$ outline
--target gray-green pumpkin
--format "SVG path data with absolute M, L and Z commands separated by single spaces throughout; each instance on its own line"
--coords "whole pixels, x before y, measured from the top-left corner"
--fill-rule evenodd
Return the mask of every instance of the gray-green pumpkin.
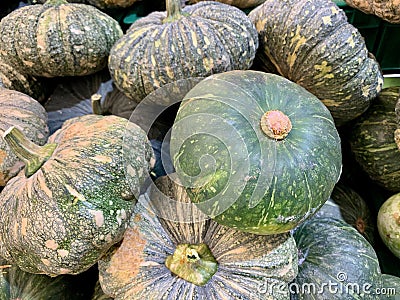
M 267 0 L 249 13 L 249 17 L 255 25 L 259 34 L 260 44 L 256 57 L 260 68 L 265 71 L 279 74 L 302 86 L 315 95 L 329 108 L 338 127 L 362 114 L 369 107 L 371 100 L 375 98 L 382 88 L 383 84 L 383 76 L 377 61 L 368 51 L 364 38 L 360 33 L 357 28 L 348 22 L 346 15 L 333 1 L 319 0 Z
M 114 43 L 123 33 L 121 28 L 117 21 L 93 6 L 77 3 L 69 3 L 64 0 L 49 0 L 44 4 L 29 5 L 19 8 L 2 19 L 0 23 L 0 57 L 9 64 L 17 69 L 28 73 L 34 76 L 52 77 L 63 76 L 77 76 L 91 74 L 106 67 L 109 52 Z
M 180 0 L 166 0 L 166 12 L 154 12 L 134 22 L 124 35 L 115 44 L 111 50 L 109 60 L 109 70 L 118 88 L 129 96 L 140 101 L 147 95 L 164 84 L 193 77 L 204 77 L 216 73 L 237 69 L 248 69 L 252 64 L 258 44 L 258 37 L 254 26 L 244 12 L 235 7 L 217 2 L 206 1 L 181 8 Z
M 101 256 L 114 244 L 121 239 L 137 199 L 141 187 L 153 163 L 153 152 L 145 132 L 136 125 L 121 117 L 109 116 L 86 115 L 65 121 L 63 127 L 50 136 L 47 143 L 40 147 L 27 141 L 21 133 L 13 127 L 5 132 L 4 138 L 14 151 L 25 162 L 25 168 L 5 186 L 0 196 L 0 256 L 17 265 L 24 271 L 52 275 L 81 273 L 96 263 Z
M 130 227 L 126 231 L 122 242 L 99 261 L 100 283 L 105 293 L 118 300 L 125 299 L 168 299 L 175 300 L 206 299 L 210 300 L 221 299 L 251 300 L 255 297 L 262 299 L 289 299 L 288 283 L 297 275 L 297 250 L 293 239 L 288 233 L 266 236 L 241 232 L 228 227 L 224 227 L 209 219 L 191 204 L 185 190 L 178 182 L 176 177 L 164 177 L 157 178 L 156 183 L 139 201 L 132 216 Z

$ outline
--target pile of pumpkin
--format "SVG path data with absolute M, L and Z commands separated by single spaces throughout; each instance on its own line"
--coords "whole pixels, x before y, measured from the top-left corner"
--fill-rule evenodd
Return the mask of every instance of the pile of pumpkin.
M 384 80 L 378 62 L 368 50 L 358 30 L 348 22 L 343 11 L 331 0 L 200 1 L 196 3 L 166 0 L 166 12 L 154 11 L 136 21 L 125 31 L 108 10 L 135 5 L 133 1 L 86 0 L 82 1 L 49 0 L 43 4 L 30 3 L 11 11 L 0 20 L 0 253 L 3 271 L 0 279 L 0 299 L 377 299 L 377 291 L 389 300 L 400 294 L 400 273 L 387 272 L 377 253 L 379 243 L 391 255 L 389 264 L 400 270 L 400 87 L 383 88 Z M 357 189 L 360 180 L 378 188 L 377 215 Z M 86 290 L 76 290 L 76 284 L 86 281 Z M 396 14 L 387 20 L 396 22 Z

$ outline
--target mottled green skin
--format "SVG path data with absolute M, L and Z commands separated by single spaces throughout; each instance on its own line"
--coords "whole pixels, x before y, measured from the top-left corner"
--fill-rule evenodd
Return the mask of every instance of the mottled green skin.
M 232 71 L 211 76 L 198 84 L 186 95 L 180 107 L 172 130 L 170 150 L 177 173 L 192 199 L 202 211 L 221 224 L 245 231 L 261 234 L 270 234 L 288 231 L 314 213 L 328 198 L 341 173 L 341 146 L 340 139 L 332 118 L 326 107 L 314 96 L 301 87 L 280 76 L 256 71 Z M 261 115 L 270 110 L 279 110 L 290 118 L 292 125 L 289 135 L 284 140 L 277 140 L 267 137 L 260 128 Z M 214 158 L 215 164 L 206 156 Z
M 385 288 L 385 290 L 382 289 L 382 299 L 383 298 L 387 300 L 398 300 L 398 298 L 400 294 L 400 277 L 399 277 L 392 275 L 386 274 L 382 274 L 382 288 Z M 386 294 L 383 294 L 384 290 Z
M 372 299 L 377 299 L 374 293 L 376 288 L 381 287 L 381 276 L 378 259 L 372 246 L 350 225 L 340 220 L 329 218 L 313 218 L 305 222 L 295 229 L 294 235 L 299 253 L 299 272 L 290 291 L 296 292 L 296 285 L 301 289 L 297 299 L 310 299 L 350 300 L 357 299 L 361 300 Z M 362 293 L 364 284 L 370 284 L 370 288 L 364 288 L 371 293 Z M 345 284 L 350 284 L 346 292 Z M 359 294 L 355 285 L 359 286 Z M 311 286 L 311 292 L 307 288 Z M 303 286 L 304 292 L 300 292 Z M 331 289 L 328 288 L 331 282 Z M 349 292 L 354 290 L 354 294 Z M 315 286 L 315 292 L 312 290 Z
M 254 26 L 244 12 L 232 6 L 212 1 L 205 1 L 197 4 L 185 6 L 182 10 L 182 15 L 171 13 L 171 17 L 166 23 L 167 12 L 154 12 L 134 22 L 124 35 L 115 43 L 110 52 L 108 67 L 117 87 L 130 97 L 139 101 L 156 89 L 168 83 L 193 77 L 205 77 L 212 74 L 237 69 L 248 69 L 252 64 L 258 44 L 258 37 Z
M 52 275 L 81 273 L 96 263 L 108 248 L 121 239 L 136 201 L 140 186 L 148 175 L 153 153 L 144 131 L 133 124 L 127 126 L 127 120 L 116 116 L 105 116 L 88 115 L 66 121 L 61 129 L 50 136 L 48 143 L 56 143 L 57 146 L 52 155 L 35 174 L 26 179 L 23 171 L 10 180 L 0 195 L 0 256 L 16 264 L 24 271 Z M 126 172 L 127 165 L 134 171 Z
M 255 299 L 278 300 L 289 299 L 289 292 L 286 285 L 297 275 L 297 250 L 293 239 L 288 233 L 277 235 L 262 236 L 242 232 L 222 226 L 211 220 L 202 218 L 203 214 L 193 205 L 191 211 L 183 211 L 179 201 L 190 202 L 183 189 L 165 177 L 160 177 L 161 185 L 157 185 L 162 194 L 173 200 L 170 206 L 164 201 L 158 203 L 155 194 L 156 189 L 141 198 L 135 208 L 135 214 L 131 220 L 130 228 L 121 246 L 111 251 L 99 261 L 99 270 L 100 280 L 103 290 L 117 300 L 155 299 L 176 300 L 221 300 L 225 299 L 240 300 L 250 300 Z M 208 246 L 218 263 L 218 270 L 204 286 L 197 286 L 173 275 L 165 265 L 166 258 L 174 253 L 176 246 L 185 243 L 195 244 L 204 243 Z M 168 211 L 168 217 L 175 216 L 175 221 L 158 218 L 148 201 L 155 205 L 159 204 Z M 203 220 L 195 222 L 187 222 L 191 219 L 196 220 Z M 170 191 L 168 185 L 172 186 Z
M 377 222 L 378 231 L 381 238 L 385 244 L 389 249 L 396 257 L 400 258 L 400 192 L 392 196 L 385 201 L 380 208 L 378 213 Z
M 384 89 L 374 101 L 368 111 L 355 121 L 350 130 L 348 137 L 351 149 L 355 159 L 371 179 L 388 190 L 395 192 L 400 191 L 400 151 L 394 139 L 394 132 L 400 126 L 395 111 L 396 104 L 400 94 L 399 87 L 390 87 Z
M 256 57 L 260 67 L 265 71 L 277 73 L 299 84 L 318 97 L 330 110 L 338 127 L 362 114 L 381 90 L 383 85 L 383 76 L 378 63 L 374 57 L 369 53 L 364 40 L 358 29 L 348 22 L 346 15 L 333 1 L 317 0 L 268 0 L 249 13 L 249 17 L 255 25 L 259 34 L 260 45 Z
M 0 87 L 0 173 L 0 186 L 4 186 L 8 181 L 8 180 L 16 175 L 23 166 L 21 160 L 13 153 L 8 145 L 5 141 L 2 136 L 5 131 L 11 127 L 14 126 L 23 131 L 26 137 L 33 142 L 39 145 L 45 144 L 49 135 L 49 130 L 47 124 L 47 115 L 45 110 L 39 102 L 27 95 L 21 92 Z
M 64 1 L 59 1 L 53 5 L 50 1 L 43 5 L 39 4 L 21 7 L 3 18 L 0 23 L 0 57 L 15 68 L 34 76 L 50 77 L 65 76 L 77 76 L 91 74 L 106 67 L 109 52 L 112 46 L 123 34 L 122 30 L 117 21 L 93 6 L 79 3 L 68 3 Z

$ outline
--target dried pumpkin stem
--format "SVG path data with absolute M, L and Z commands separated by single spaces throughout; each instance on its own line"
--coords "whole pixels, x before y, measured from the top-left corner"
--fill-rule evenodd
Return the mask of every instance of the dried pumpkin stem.
M 177 20 L 182 17 L 182 15 L 181 0 L 166 0 L 166 6 L 167 16 L 163 21 L 164 23 L 169 22 L 173 22 Z
M 103 115 L 103 110 L 101 104 L 101 95 L 96 93 L 91 96 L 91 100 L 92 110 L 94 114 L 99 115 Z
M 292 128 L 291 120 L 282 112 L 278 110 L 270 110 L 265 113 L 261 118 L 260 122 L 260 126 L 265 135 L 271 138 L 278 140 L 282 140 L 288 135 Z
M 4 132 L 3 137 L 12 151 L 25 165 L 25 175 L 28 177 L 32 175 L 49 159 L 56 148 L 57 144 L 53 143 L 51 144 L 47 144 L 43 146 L 39 146 L 30 141 L 18 128 L 13 126 Z
M 178 244 L 173 255 L 168 256 L 165 263 L 168 269 L 173 273 L 185 280 L 199 286 L 205 285 L 217 271 L 218 264 L 207 245 L 203 243 L 199 244 Z

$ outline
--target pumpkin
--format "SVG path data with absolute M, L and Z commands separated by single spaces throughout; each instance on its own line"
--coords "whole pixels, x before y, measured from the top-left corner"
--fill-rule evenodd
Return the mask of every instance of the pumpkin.
M 49 137 L 48 142 L 42 147 L 29 143 L 20 131 L 13 127 L 6 131 L 4 137 L 13 150 L 25 162 L 25 169 L 7 183 L 0 195 L 0 216 L 2 221 L 0 225 L 0 256 L 17 265 L 24 271 L 52 275 L 81 273 L 93 265 L 110 247 L 121 239 L 143 183 L 153 162 L 153 153 L 145 133 L 136 125 L 116 116 L 87 115 L 66 121 L 62 128 Z
M 340 211 L 343 218 L 346 222 L 356 228 L 358 232 L 364 236 L 371 244 L 374 244 L 375 224 L 372 217 L 371 212 L 367 204 L 360 194 L 352 188 L 346 184 L 340 181 L 334 188 L 331 195 L 332 200 L 340 206 Z
M 219 299 L 251 299 L 259 294 L 260 299 L 288 299 L 289 295 L 287 284 L 297 275 L 297 251 L 293 239 L 289 233 L 265 236 L 241 232 L 218 224 L 204 216 L 190 201 L 185 191 L 174 174 L 169 177 L 164 176 L 157 179 L 155 185 L 151 186 L 150 191 L 142 196 L 135 208 L 135 212 L 131 219 L 131 224 L 126 231 L 121 244 L 110 251 L 99 262 L 99 281 L 105 293 L 116 299 Z
M 382 19 L 388 22 L 395 24 L 400 24 L 400 3 L 396 0 L 344 0 L 345 3 L 351 7 L 355 8 L 361 11 L 366 14 L 371 14 L 377 16 Z
M 98 71 L 106 67 L 108 55 L 111 47 L 123 32 L 117 21 L 93 6 L 76 3 L 69 3 L 64 0 L 49 0 L 44 4 L 28 5 L 15 10 L 1 20 L 0 25 L 0 57 L 18 70 L 24 71 L 33 76 L 51 77 L 87 75 Z
M 258 234 L 271 234 L 289 231 L 318 210 L 328 199 L 341 173 L 341 145 L 340 138 L 330 113 L 320 100 L 300 86 L 280 76 L 252 70 L 237 70 L 213 75 L 203 80 L 187 93 L 180 106 L 171 133 L 170 152 L 177 174 L 188 191 L 190 197 L 204 213 L 223 225 Z
M 376 299 L 375 289 L 381 287 L 381 273 L 378 259 L 373 247 L 369 243 L 355 228 L 341 220 L 329 218 L 311 218 L 297 227 L 293 233 L 299 253 L 299 272 L 293 283 L 290 284 L 290 291 L 300 299 L 328 299 L 332 300 L 363 299 Z
M 253 8 L 263 3 L 265 1 L 263 0 L 218 0 L 218 2 L 224 3 L 230 5 L 240 8 L 240 9 Z M 189 0 L 188 3 L 188 4 L 192 4 L 197 3 L 205 0 Z
M 380 293 L 385 299 L 392 300 L 396 300 L 397 296 L 395 295 L 400 295 L 400 277 L 395 276 L 388 274 L 382 274 L 382 287 L 380 291 Z
M 390 197 L 383 203 L 378 212 L 377 221 L 377 225 L 379 234 L 383 242 L 396 257 L 400 258 L 400 193 L 396 193 Z
M 251 11 L 248 15 L 255 25 L 259 34 L 260 45 L 257 54 L 258 68 L 265 71 L 279 74 L 302 86 L 315 95 L 329 108 L 338 127 L 362 114 L 369 106 L 371 101 L 375 98 L 382 88 L 383 82 L 383 76 L 377 61 L 368 51 L 364 39 L 356 28 L 348 22 L 345 13 L 333 1 L 317 0 L 268 0 Z
M 166 0 L 166 12 L 154 12 L 134 22 L 123 36 L 115 43 L 110 52 L 108 68 L 117 87 L 131 98 L 141 101 L 148 94 L 165 84 L 179 80 L 194 77 L 205 77 L 214 73 L 218 73 L 235 69 L 248 69 L 252 64 L 258 44 L 257 33 L 252 23 L 244 12 L 232 6 L 212 1 L 206 1 L 181 8 L 180 0 Z
M 107 68 L 94 74 L 78 77 L 63 78 L 57 85 L 53 92 L 44 106 L 48 114 L 48 121 L 51 134 L 61 127 L 66 120 L 76 117 L 94 113 L 92 105 L 92 97 L 100 102 L 100 107 L 96 113 L 103 115 L 114 115 L 129 119 L 129 118 L 137 104 L 117 89 L 111 80 Z
M 320 217 L 321 218 L 332 218 L 342 220 L 344 220 L 342 216 L 340 208 L 332 199 L 333 198 L 329 198 L 314 215 L 313 217 L 316 218 Z
M 39 79 L 35 77 L 18 72 L 15 68 L 0 60 L 0 86 L 5 88 L 18 91 L 30 96 L 34 99 L 40 102 L 44 102 L 47 97 L 47 90 L 43 82 Z
M 0 137 L 10 126 L 15 126 L 24 132 L 27 138 L 33 142 L 42 145 L 46 142 L 49 134 L 49 130 L 47 126 L 47 115 L 42 105 L 34 99 L 23 93 L 16 91 L 0 87 Z M 13 153 L 8 145 L 1 136 L 0 141 L 0 186 L 4 186 L 9 180 L 16 175 L 23 166 L 23 164 L 19 158 Z
M 351 152 L 363 171 L 375 182 L 386 189 L 395 192 L 400 191 L 400 151 L 395 139 L 395 133 L 399 126 L 399 122 L 395 112 L 400 93 L 400 87 L 388 87 L 383 90 L 372 104 L 368 111 L 354 121 L 347 135 L 346 135 L 351 148 Z

